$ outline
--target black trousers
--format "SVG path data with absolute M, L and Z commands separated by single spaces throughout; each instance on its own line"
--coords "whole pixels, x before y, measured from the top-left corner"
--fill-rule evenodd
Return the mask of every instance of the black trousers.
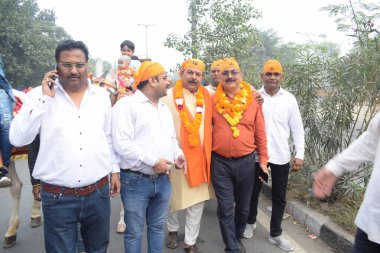
M 224 158 L 213 151 L 211 162 L 211 177 L 216 196 L 218 203 L 217 213 L 222 236 L 226 247 L 225 252 L 239 252 L 239 245 L 238 240 L 242 237 L 248 217 L 251 195 L 253 184 L 253 180 L 255 169 L 255 159 L 253 153 L 247 155 L 240 158 Z
M 380 252 L 380 244 L 378 244 L 369 240 L 367 234 L 359 228 L 356 229 L 355 241 L 354 246 L 353 253 L 364 253 L 362 252 L 369 253 L 376 253 Z
M 279 165 L 270 163 L 267 165 L 271 168 L 272 184 L 272 210 L 270 228 L 270 235 L 273 237 L 280 236 L 282 233 L 282 229 L 281 225 L 284 212 L 286 204 L 286 195 L 287 189 L 288 179 L 290 168 L 290 163 Z M 262 187 L 262 182 L 260 182 L 258 175 L 259 166 L 256 162 L 256 171 L 254 179 L 254 185 L 251 198 L 249 216 L 247 222 L 248 224 L 252 224 L 256 222 L 258 202 L 259 195 Z
M 32 185 L 40 184 L 40 180 L 34 178 L 32 175 L 35 165 L 36 161 L 39 151 L 40 144 L 40 140 L 39 133 L 35 138 L 33 142 L 29 144 L 28 149 L 28 165 L 30 173 L 30 177 Z
M 256 223 L 258 207 L 259 195 L 261 191 L 263 182 L 260 180 L 259 179 L 259 173 L 260 167 L 258 161 L 257 163 L 256 161 L 255 166 L 254 183 L 252 193 L 250 204 L 250 209 L 248 218 L 247 222 L 248 224 L 252 224 Z

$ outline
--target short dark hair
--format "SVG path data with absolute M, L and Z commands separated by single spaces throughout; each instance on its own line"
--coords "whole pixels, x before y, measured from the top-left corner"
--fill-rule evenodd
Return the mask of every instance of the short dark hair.
M 137 89 L 141 90 L 146 86 L 148 85 L 149 81 L 150 78 L 141 82 L 137 85 Z M 154 76 L 153 78 L 157 81 L 159 81 L 159 80 L 158 76 Z
M 137 89 L 141 90 L 146 86 L 148 85 L 149 81 L 149 79 L 141 82 L 137 85 Z
M 87 47 L 82 41 L 68 40 L 64 40 L 60 42 L 59 43 L 55 50 L 55 58 L 57 62 L 59 61 L 60 53 L 63 51 L 75 49 L 79 49 L 82 50 L 85 55 L 86 61 L 87 62 L 89 58 L 89 51 Z
M 135 46 L 133 42 L 129 40 L 124 40 L 120 45 L 120 50 L 122 50 L 124 46 L 126 46 L 134 52 L 135 50 Z
M 132 55 L 131 58 L 132 60 L 136 60 L 140 61 L 141 60 L 137 57 L 139 56 Z

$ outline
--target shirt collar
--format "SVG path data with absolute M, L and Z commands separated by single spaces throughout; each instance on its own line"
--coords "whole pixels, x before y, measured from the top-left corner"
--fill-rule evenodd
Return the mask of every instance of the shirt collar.
M 272 96 L 270 95 L 265 91 L 264 86 L 263 85 L 259 91 L 263 94 L 268 96 Z M 283 95 L 284 93 L 284 91 L 281 87 L 280 85 L 280 88 L 276 94 L 273 96 L 279 95 Z
M 150 102 L 150 100 L 146 97 L 144 93 L 142 93 L 138 88 L 135 93 L 133 95 L 134 99 L 138 102 L 142 103 L 146 102 Z
M 94 93 L 95 91 L 94 85 L 90 83 L 89 82 L 87 79 L 87 89 L 90 93 Z M 60 83 L 59 79 L 56 79 L 55 83 L 57 87 L 63 91 L 64 91 L 64 90 L 61 83 Z
M 144 93 L 142 93 L 138 88 L 135 93 L 134 92 L 133 96 L 136 101 L 136 102 L 143 103 L 147 102 L 151 104 L 153 103 L 146 97 Z M 161 106 L 163 103 L 162 104 L 161 99 L 159 99 L 158 104 L 159 105 Z

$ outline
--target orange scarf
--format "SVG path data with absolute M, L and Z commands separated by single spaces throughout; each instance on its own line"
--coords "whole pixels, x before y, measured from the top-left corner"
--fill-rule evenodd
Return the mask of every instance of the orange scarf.
M 190 187 L 194 187 L 202 184 L 206 182 L 209 183 L 210 181 L 210 174 L 211 152 L 212 144 L 211 140 L 212 136 L 212 105 L 210 96 L 206 88 L 200 85 L 199 89 L 203 89 L 202 90 L 204 97 L 204 105 L 203 109 L 204 123 L 204 132 L 203 145 L 198 145 L 194 147 L 190 146 L 189 141 L 188 143 L 189 134 L 186 130 L 183 124 L 181 124 L 180 131 L 180 139 L 181 147 L 185 155 L 187 163 L 187 180 Z M 194 119 L 192 115 L 188 109 L 184 100 L 183 103 L 182 109 L 178 108 L 175 102 L 178 87 L 177 85 L 173 87 L 173 98 L 174 104 L 179 113 L 182 111 L 186 112 L 188 119 L 192 122 Z M 200 144 L 201 142 L 200 137 L 198 132 L 198 140 Z

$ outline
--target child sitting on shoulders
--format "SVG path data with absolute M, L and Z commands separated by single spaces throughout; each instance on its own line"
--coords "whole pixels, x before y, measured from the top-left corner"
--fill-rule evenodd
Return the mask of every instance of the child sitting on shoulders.
M 116 80 L 118 89 L 119 97 L 118 99 L 125 96 L 129 96 L 133 94 L 133 90 L 132 85 L 134 81 L 133 77 L 134 71 L 132 67 L 130 66 L 131 62 L 131 58 L 127 55 L 123 55 L 119 57 L 118 62 L 118 71 Z

